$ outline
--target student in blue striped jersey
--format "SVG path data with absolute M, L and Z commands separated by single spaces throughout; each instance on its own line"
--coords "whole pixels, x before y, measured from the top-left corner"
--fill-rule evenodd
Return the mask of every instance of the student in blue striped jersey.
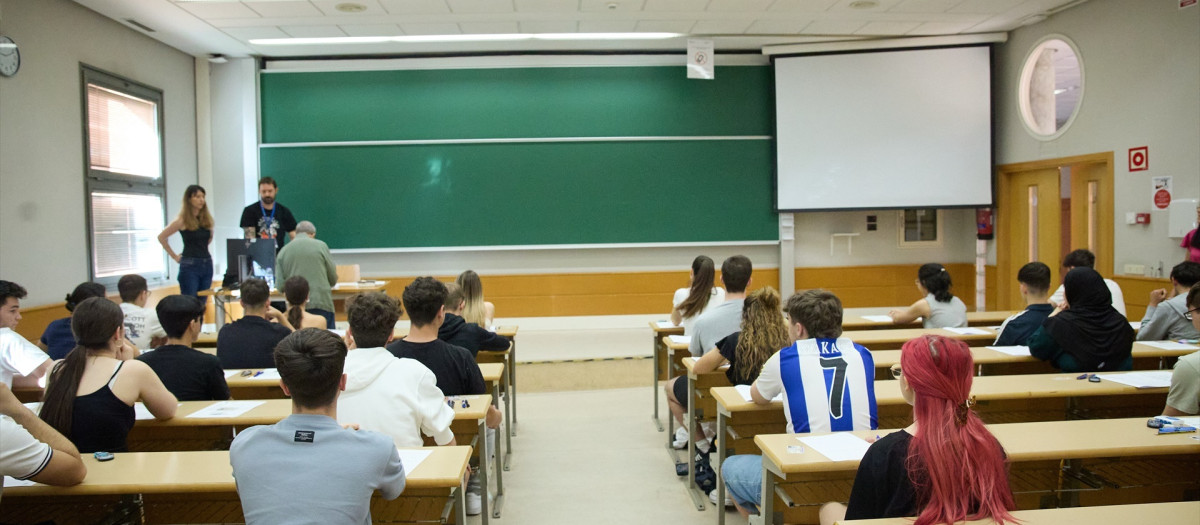
M 842 336 L 842 304 L 835 294 L 822 290 L 811 290 L 791 296 L 788 301 L 789 329 L 795 342 L 767 360 L 759 377 L 751 387 L 751 395 L 755 403 L 766 406 L 772 398 L 782 393 L 788 433 L 826 432 L 877 429 L 878 423 L 874 385 L 874 363 L 870 351 Z M 738 455 L 726 458 L 721 470 L 734 504 L 744 516 L 756 511 L 760 498 L 762 475 L 762 458 L 755 455 Z

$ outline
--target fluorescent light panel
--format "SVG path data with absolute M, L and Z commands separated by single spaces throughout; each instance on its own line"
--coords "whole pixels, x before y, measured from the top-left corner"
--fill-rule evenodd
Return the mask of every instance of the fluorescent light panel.
M 636 32 L 632 33 L 538 33 L 415 35 L 367 37 L 286 38 L 262 39 L 252 39 L 248 42 L 253 45 L 317 45 L 350 44 L 409 43 L 510 41 L 535 40 L 648 40 L 677 38 L 685 35 L 674 33 Z

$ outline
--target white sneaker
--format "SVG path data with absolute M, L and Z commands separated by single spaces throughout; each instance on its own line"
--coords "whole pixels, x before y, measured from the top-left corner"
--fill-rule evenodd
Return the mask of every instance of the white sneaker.
M 675 449 L 679 450 L 686 449 L 688 445 L 689 434 L 686 428 L 680 427 L 676 429 L 672 446 Z
M 725 494 L 725 498 L 724 507 L 733 507 L 734 505 L 733 501 L 727 489 Z M 717 505 L 717 492 L 714 488 L 709 494 L 710 501 L 713 505 Z
M 468 492 L 465 499 L 466 513 L 469 516 L 475 516 L 481 514 L 482 510 L 482 499 L 480 494 L 476 493 Z

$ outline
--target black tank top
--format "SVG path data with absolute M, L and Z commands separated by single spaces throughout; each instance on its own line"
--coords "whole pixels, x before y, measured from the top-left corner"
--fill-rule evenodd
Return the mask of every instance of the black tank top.
M 208 248 L 209 241 L 211 237 L 211 230 L 203 227 L 199 227 L 195 230 L 178 230 L 183 240 L 184 246 L 181 257 L 198 258 L 211 258 Z
M 76 397 L 72 415 L 71 440 L 82 453 L 91 453 L 99 451 L 114 452 L 127 452 L 127 436 L 135 422 L 135 409 L 115 396 L 110 387 L 122 365 L 122 361 L 104 386 L 92 393 Z

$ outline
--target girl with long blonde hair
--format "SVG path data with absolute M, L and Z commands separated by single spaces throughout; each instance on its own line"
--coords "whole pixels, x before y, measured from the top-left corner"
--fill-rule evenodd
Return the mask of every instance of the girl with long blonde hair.
M 478 274 L 470 269 L 457 276 L 456 282 L 462 289 L 465 302 L 462 312 L 462 317 L 466 322 L 478 325 L 486 329 L 490 327 L 494 320 L 494 304 L 484 301 L 481 280 Z

